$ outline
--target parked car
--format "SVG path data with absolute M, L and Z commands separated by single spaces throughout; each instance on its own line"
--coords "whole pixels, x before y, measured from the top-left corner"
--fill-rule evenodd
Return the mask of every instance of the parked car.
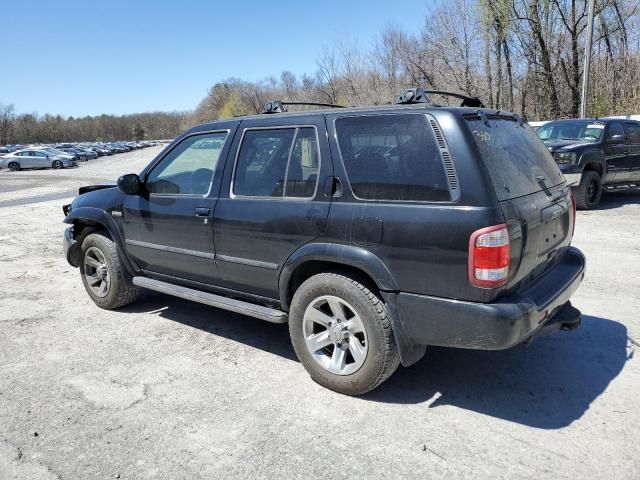
M 40 149 L 50 153 L 50 154 L 62 157 L 76 161 L 77 161 L 77 156 L 74 154 L 68 153 L 58 149 L 51 147 L 41 147 Z
M 141 287 L 278 323 L 288 323 L 291 340 L 300 361 L 317 383 L 344 394 L 361 394 L 376 388 L 401 365 L 410 365 L 421 359 L 428 345 L 493 350 L 513 347 L 543 330 L 577 329 L 582 315 L 569 301 L 584 277 L 585 259 L 579 250 L 570 246 L 574 230 L 575 210 L 569 187 L 545 146 L 532 129 L 515 115 L 478 107 L 478 100 L 464 97 L 463 107 L 441 107 L 431 104 L 419 88 L 402 94 L 396 105 L 285 113 L 286 104 L 272 102 L 265 107 L 265 114 L 217 121 L 190 129 L 163 151 L 139 174 L 123 175 L 115 185 L 86 186 L 65 210 L 64 252 L 69 263 L 79 269 L 86 292 L 99 308 L 112 309 L 132 303 Z M 370 146 L 394 146 L 380 151 Z
M 13 171 L 24 169 L 37 168 L 52 168 L 56 169 L 76 166 L 76 162 L 67 156 L 57 155 L 43 149 L 25 149 L 7 154 L 0 159 L 0 168 L 7 168 Z
M 83 152 L 81 152 L 75 148 L 65 147 L 57 147 L 56 149 L 66 153 L 73 156 L 74 157 L 76 161 L 86 161 L 88 160 L 87 155 Z
M 74 147 L 75 150 L 80 152 L 86 156 L 87 160 L 94 159 L 98 158 L 98 153 L 95 152 L 87 147 L 78 145 L 78 146 Z
M 572 189 L 579 209 L 589 210 L 597 207 L 601 199 L 603 187 L 610 188 L 623 185 L 640 184 L 640 122 L 623 119 L 582 119 L 580 120 L 561 120 L 550 122 L 538 129 L 537 133 L 551 152 Z

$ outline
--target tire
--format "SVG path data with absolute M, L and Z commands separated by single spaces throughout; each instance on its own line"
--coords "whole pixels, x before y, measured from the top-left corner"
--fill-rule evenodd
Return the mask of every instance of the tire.
M 103 233 L 91 233 L 82 242 L 82 255 L 79 267 L 83 284 L 90 297 L 98 307 L 109 310 L 119 308 L 130 304 L 135 301 L 139 290 L 132 284 L 131 277 L 121 263 L 115 243 Z
M 306 280 L 296 291 L 291 304 L 289 315 L 289 327 L 292 344 L 298 358 L 313 380 L 324 387 L 345 395 L 360 395 L 373 390 L 393 374 L 400 364 L 398 351 L 387 310 L 380 298 L 365 286 L 352 278 L 336 273 L 321 273 Z
M 52 168 L 55 169 L 60 169 L 64 167 L 62 161 L 58 160 L 56 160 L 52 162 Z
M 17 171 L 21 170 L 21 167 L 19 163 L 15 162 L 12 162 L 8 164 L 8 169 L 11 171 Z
M 583 172 L 578 186 L 571 189 L 576 202 L 577 209 L 582 210 L 588 210 L 595 209 L 600 202 L 602 194 L 602 181 L 600 175 L 595 171 L 588 170 Z

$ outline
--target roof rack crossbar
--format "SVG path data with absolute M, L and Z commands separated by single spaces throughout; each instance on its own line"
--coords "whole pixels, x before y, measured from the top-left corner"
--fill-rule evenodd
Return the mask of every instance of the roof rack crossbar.
M 346 108 L 342 105 L 335 104 L 318 102 L 293 102 L 273 101 L 270 102 L 266 103 L 261 113 L 266 114 L 281 113 L 286 112 L 289 110 L 285 107 L 289 105 L 300 106 L 315 106 L 333 108 Z
M 458 93 L 436 90 L 423 90 L 424 94 L 428 94 L 446 96 L 462 99 L 461 107 L 484 108 L 486 107 L 481 100 L 477 97 L 473 97 Z

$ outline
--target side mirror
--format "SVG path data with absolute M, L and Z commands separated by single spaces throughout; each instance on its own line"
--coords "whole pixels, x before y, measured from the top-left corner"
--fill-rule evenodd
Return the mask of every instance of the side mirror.
M 616 145 L 617 144 L 623 144 L 627 143 L 627 138 L 625 135 L 619 134 L 615 134 L 607 138 L 607 143 Z
M 137 174 L 127 174 L 120 177 L 117 182 L 118 190 L 127 195 L 136 195 L 140 193 L 142 186 L 142 182 Z

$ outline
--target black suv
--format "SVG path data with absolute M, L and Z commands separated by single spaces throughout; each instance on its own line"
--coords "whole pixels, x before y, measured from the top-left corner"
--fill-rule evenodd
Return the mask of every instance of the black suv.
M 157 156 L 140 174 L 122 175 L 117 184 L 83 187 L 71 205 L 64 206 L 68 227 L 63 237 L 68 263 L 79 268 L 87 293 L 100 308 L 112 309 L 132 303 L 141 287 L 278 323 L 287 323 L 296 354 L 313 379 L 324 386 L 344 394 L 362 394 L 378 386 L 402 364 L 411 365 L 423 357 L 427 345 L 491 350 L 512 347 L 542 330 L 573 329 L 580 324 L 580 312 L 568 302 L 584 277 L 585 259 L 571 244 L 576 213 L 569 187 L 543 143 L 520 117 L 475 106 L 474 99 L 466 99 L 461 107 L 441 107 L 430 103 L 420 89 L 407 91 L 396 105 L 284 113 L 286 106 L 279 102 L 267 104 L 265 114 L 219 121 L 191 128 Z
M 560 120 L 547 123 L 536 131 L 545 143 L 563 172 L 568 184 L 572 187 L 578 208 L 587 210 L 597 207 L 601 198 L 603 187 L 611 187 L 623 185 L 640 185 L 640 122 L 621 119 L 583 119 L 579 120 Z

